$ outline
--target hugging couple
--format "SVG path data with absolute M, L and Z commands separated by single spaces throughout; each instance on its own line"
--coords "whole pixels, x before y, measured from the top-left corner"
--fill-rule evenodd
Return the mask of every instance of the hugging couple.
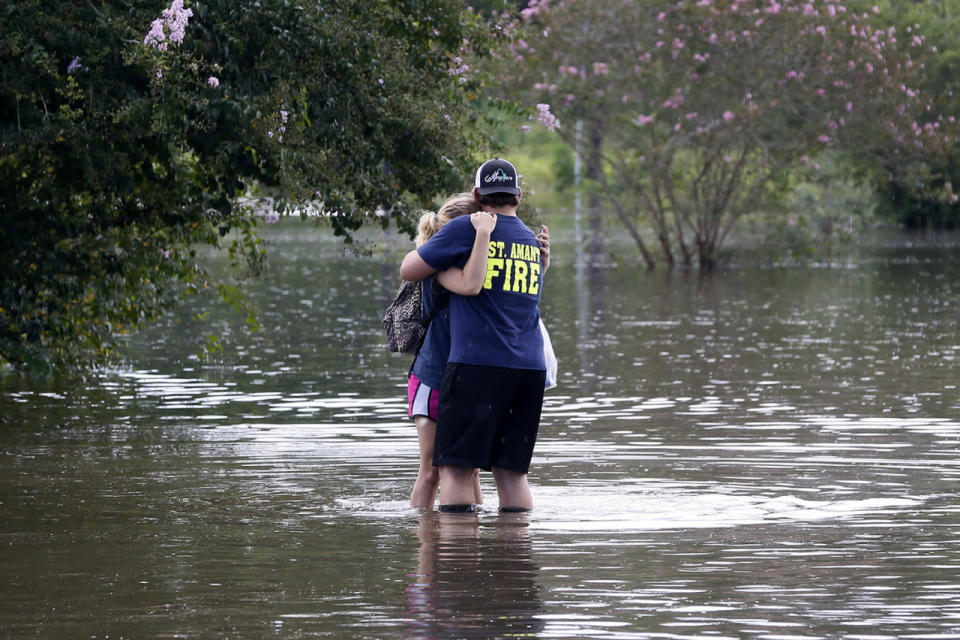
M 405 281 L 422 281 L 422 317 L 432 317 L 425 339 L 410 371 L 408 387 L 409 411 L 417 426 L 420 445 L 420 469 L 411 497 L 412 506 L 431 509 L 439 492 L 439 511 L 473 513 L 482 501 L 477 470 L 493 471 L 501 511 L 529 511 L 533 505 L 527 477 L 539 426 L 547 370 L 539 310 L 543 279 L 550 262 L 550 239 L 546 225 L 535 235 L 515 214 L 522 195 L 515 166 L 499 157 L 484 163 L 477 169 L 473 191 L 452 196 L 434 213 L 423 214 L 418 227 L 417 248 L 405 256 L 399 271 Z

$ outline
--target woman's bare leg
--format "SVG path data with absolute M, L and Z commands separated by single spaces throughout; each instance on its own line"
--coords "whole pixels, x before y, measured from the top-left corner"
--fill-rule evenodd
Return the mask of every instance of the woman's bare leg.
M 432 509 L 437 495 L 439 480 L 438 468 L 433 466 L 432 462 L 436 429 L 436 422 L 424 416 L 415 416 L 414 421 L 417 428 L 420 456 L 418 475 L 411 494 L 410 502 L 412 506 L 417 507 Z

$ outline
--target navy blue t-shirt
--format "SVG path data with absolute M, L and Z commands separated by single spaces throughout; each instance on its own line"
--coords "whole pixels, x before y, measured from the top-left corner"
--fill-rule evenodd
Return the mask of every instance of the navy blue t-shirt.
M 443 289 L 438 292 L 433 286 L 437 275 L 432 275 L 422 281 L 422 302 L 421 313 L 424 318 L 428 317 L 437 304 L 443 304 L 443 308 L 437 311 L 429 325 L 423 344 L 414 361 L 412 371 L 421 382 L 434 389 L 440 388 L 444 372 L 448 359 L 451 340 L 450 329 L 449 306 L 442 301 Z
M 542 271 L 539 246 L 533 233 L 518 217 L 499 215 L 488 249 L 486 278 L 479 296 L 463 296 L 451 293 L 450 302 L 451 344 L 449 362 L 526 369 L 545 370 L 542 336 L 539 327 L 540 316 L 538 306 L 542 289 Z M 462 216 L 447 223 L 417 251 L 428 265 L 441 271 L 454 267 L 463 268 L 472 250 L 476 234 L 469 216 Z

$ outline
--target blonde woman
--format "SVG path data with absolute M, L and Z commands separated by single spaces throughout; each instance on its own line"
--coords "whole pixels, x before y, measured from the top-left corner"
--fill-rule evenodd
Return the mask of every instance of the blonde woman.
M 469 214 L 476 234 L 472 251 L 463 269 L 451 268 L 422 280 L 423 294 L 422 312 L 425 318 L 434 314 L 423 344 L 411 368 L 408 381 L 409 414 L 417 427 L 420 455 L 419 470 L 410 501 L 413 507 L 432 508 L 438 491 L 439 475 L 432 462 L 437 419 L 439 390 L 450 350 L 450 322 L 446 291 L 466 295 L 478 295 L 485 279 L 489 237 L 496 224 L 496 215 L 481 212 L 471 192 L 451 196 L 436 213 L 426 212 L 419 221 L 416 245 L 421 246 L 445 224 L 455 218 Z M 473 488 L 475 503 L 482 504 L 482 494 L 477 469 L 473 476 Z

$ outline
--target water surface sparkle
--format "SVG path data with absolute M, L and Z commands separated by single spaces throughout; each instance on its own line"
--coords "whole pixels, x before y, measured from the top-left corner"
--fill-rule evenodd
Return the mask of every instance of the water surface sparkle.
M 561 232 L 555 235 L 554 263 L 546 277 L 543 313 L 560 360 L 560 385 L 547 393 L 531 478 L 536 507 L 532 514 L 500 514 L 490 473 L 481 474 L 486 503 L 476 516 L 445 516 L 408 507 L 418 453 L 414 430 L 406 415 L 404 375 L 410 362 L 385 351 L 378 317 L 397 285 L 396 264 L 408 244 L 397 241 L 396 254 L 344 258 L 340 246 L 281 222 L 269 231 L 278 256 L 267 280 L 251 285 L 268 331 L 250 337 L 228 319 L 203 327 L 189 320 L 206 302 L 131 341 L 131 364 L 75 388 L 5 379 L 0 404 L 0 580 L 0 636 L 9 637 L 492 638 L 960 638 L 960 399 L 955 372 L 960 343 L 955 312 L 960 304 L 960 262 L 955 249 L 891 248 L 841 268 L 765 270 L 739 267 L 711 274 L 652 274 L 629 266 L 577 269 Z M 229 338 L 223 362 L 206 363 L 192 354 L 212 330 Z

